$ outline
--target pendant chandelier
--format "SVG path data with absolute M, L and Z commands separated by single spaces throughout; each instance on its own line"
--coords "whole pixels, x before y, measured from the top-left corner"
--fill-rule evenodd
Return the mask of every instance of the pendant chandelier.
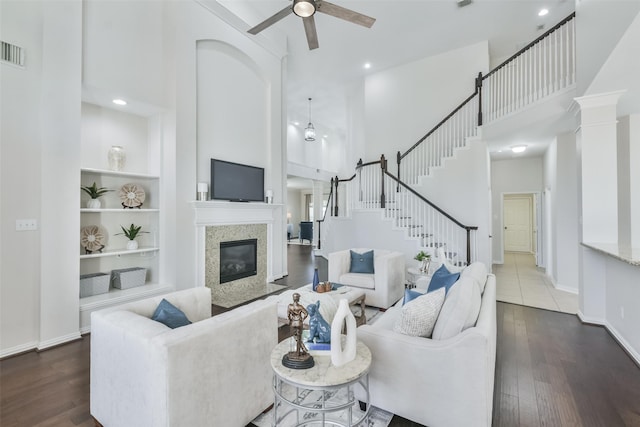
M 311 102 L 312 98 L 308 98 L 309 104 L 309 121 L 307 126 L 305 129 L 305 141 L 315 141 L 315 129 L 311 121 Z

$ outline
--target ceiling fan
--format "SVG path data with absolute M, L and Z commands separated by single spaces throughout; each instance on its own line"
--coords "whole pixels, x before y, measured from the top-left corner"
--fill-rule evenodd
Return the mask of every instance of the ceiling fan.
M 247 31 L 251 34 L 256 34 L 276 23 L 293 12 L 296 16 L 302 17 L 309 48 L 311 50 L 319 47 L 317 34 L 314 17 L 315 12 L 319 12 L 369 28 L 374 24 L 375 19 L 346 8 L 341 7 L 323 0 L 293 0 L 293 6 L 288 6 L 254 27 Z

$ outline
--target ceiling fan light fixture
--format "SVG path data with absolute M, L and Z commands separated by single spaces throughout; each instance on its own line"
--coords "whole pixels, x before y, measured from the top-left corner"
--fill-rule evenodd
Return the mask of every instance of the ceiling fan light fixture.
M 311 16 L 315 13 L 316 9 L 315 3 L 311 0 L 294 0 L 293 5 L 293 12 L 298 16 L 304 18 Z
M 305 141 L 315 141 L 315 135 L 316 137 L 315 129 L 311 121 L 311 102 L 312 98 L 308 98 L 309 104 L 309 121 L 304 133 L 305 137 Z

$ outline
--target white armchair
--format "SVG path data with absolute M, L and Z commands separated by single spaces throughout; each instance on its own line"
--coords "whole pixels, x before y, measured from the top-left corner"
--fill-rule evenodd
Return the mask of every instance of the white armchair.
M 202 287 L 177 292 L 163 296 L 170 302 L 182 310 L 193 323 L 176 329 L 171 329 L 150 318 L 163 297 L 151 298 L 92 313 L 90 406 L 92 416 L 105 426 L 139 427 L 198 426 L 245 426 L 272 403 L 270 354 L 277 342 L 277 316 L 275 303 L 261 300 L 211 318 L 211 298 L 210 289 Z
M 331 253 L 328 259 L 328 280 L 352 287 L 360 288 L 366 293 L 365 301 L 366 305 L 387 309 L 403 296 L 405 280 L 405 261 L 404 254 L 386 250 L 374 249 L 374 274 L 356 273 L 349 273 L 351 260 L 350 249 Z M 372 249 L 354 248 L 353 252 L 363 253 Z

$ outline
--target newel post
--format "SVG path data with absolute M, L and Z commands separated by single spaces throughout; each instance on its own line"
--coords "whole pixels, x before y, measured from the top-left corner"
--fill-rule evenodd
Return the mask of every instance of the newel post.
M 478 126 L 482 126 L 483 122 L 482 101 L 482 84 L 483 79 L 482 72 L 478 72 L 478 76 L 476 79 L 476 90 L 478 93 L 478 103 L 479 101 L 478 110 Z
M 332 177 L 331 176 L 330 183 L 331 190 L 330 195 L 331 193 L 330 202 L 330 209 L 329 207 L 330 216 L 334 216 L 334 200 L 335 196 L 334 189 L 334 178 Z
M 363 163 L 362 159 L 360 158 L 356 166 L 358 177 L 358 202 L 362 202 L 363 198 L 362 189 L 362 177 L 361 170 Z
M 398 192 L 400 191 L 399 186 L 400 188 L 401 173 L 400 169 L 401 159 L 401 154 L 399 150 L 397 153 L 397 183 L 396 192 Z
M 387 162 L 385 158 L 384 154 L 383 154 L 380 161 L 381 167 L 381 189 L 380 202 L 380 206 L 381 208 L 385 208 L 385 197 L 384 180 L 384 176 L 387 169 Z
M 336 185 L 335 186 L 335 196 L 334 194 L 335 201 L 335 209 L 334 216 L 336 216 L 337 217 L 339 212 L 338 203 L 338 186 L 339 182 L 338 177 L 337 175 L 334 180 L 332 177 L 332 184 Z

